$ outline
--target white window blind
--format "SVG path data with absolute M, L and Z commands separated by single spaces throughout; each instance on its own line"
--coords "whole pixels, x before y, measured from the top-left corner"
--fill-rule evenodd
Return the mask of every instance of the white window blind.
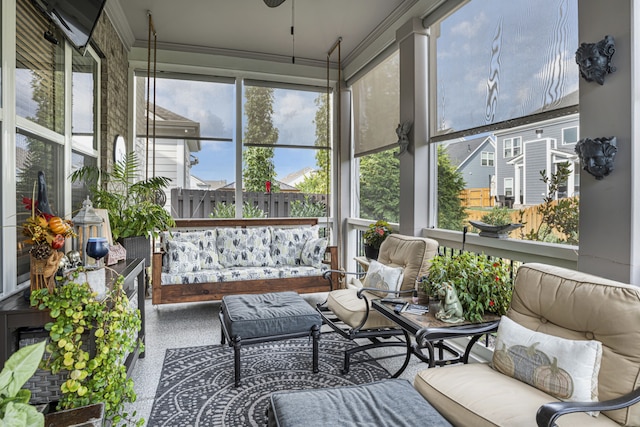
M 64 133 L 64 45 L 62 37 L 58 34 L 59 44 L 53 44 L 42 37 L 45 31 L 51 29 L 42 13 L 37 10 L 29 0 L 17 0 L 16 7 L 16 101 L 17 114 L 59 133 Z

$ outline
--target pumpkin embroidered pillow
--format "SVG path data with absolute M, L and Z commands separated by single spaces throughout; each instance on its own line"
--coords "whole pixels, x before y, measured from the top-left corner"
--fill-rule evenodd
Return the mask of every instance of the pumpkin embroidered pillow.
M 561 400 L 586 402 L 598 400 L 598 376 L 602 354 L 602 343 L 594 340 L 570 340 L 530 330 L 518 324 L 506 316 L 502 316 L 498 329 L 494 353 L 492 362 L 494 369 L 528 384 Z
M 403 280 L 403 267 L 393 267 L 387 266 L 375 260 L 372 260 L 369 265 L 365 278 L 362 285 L 367 288 L 377 288 L 383 290 L 398 291 Z M 369 291 L 374 294 L 381 297 L 393 297 L 394 295 L 387 292 L 383 292 Z

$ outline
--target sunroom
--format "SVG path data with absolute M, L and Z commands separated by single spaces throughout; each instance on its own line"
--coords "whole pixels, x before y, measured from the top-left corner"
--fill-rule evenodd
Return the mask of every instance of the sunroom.
M 34 195 L 34 183 L 40 170 L 46 175 L 50 201 L 57 215 L 71 220 L 91 193 L 88 187 L 68 177 L 81 166 L 96 166 L 110 171 L 123 153 L 132 153 L 140 163 L 139 178 L 170 177 L 164 208 L 175 218 L 316 216 L 331 244 L 338 247 L 338 263 L 346 272 L 359 269 L 356 258 L 362 255 L 362 233 L 380 218 L 391 223 L 395 233 L 435 239 L 443 248 L 476 252 L 517 262 L 537 262 L 568 268 L 629 284 L 640 283 L 638 197 L 634 172 L 637 139 L 635 2 L 548 0 L 544 5 L 527 1 L 481 1 L 396 0 L 323 3 L 320 7 L 289 0 L 273 8 L 258 0 L 222 5 L 196 2 L 187 13 L 175 2 L 106 0 L 88 43 L 69 40 L 59 26 L 48 19 L 47 2 L 39 0 L 2 0 L 2 222 L 0 300 L 5 300 L 30 287 L 29 247 L 22 242 L 21 225 L 30 214 L 21 201 Z M 534 211 L 546 198 L 576 200 L 574 215 L 580 215 L 572 236 L 563 231 L 537 241 L 527 238 L 534 219 L 525 220 L 517 214 L 522 211 Z M 609 34 L 616 41 L 612 67 L 602 84 L 582 78 L 574 54 L 581 43 L 596 43 Z M 575 147 L 581 138 L 617 138 L 615 169 L 598 179 L 582 169 Z M 508 239 L 481 238 L 468 224 L 469 219 L 479 219 L 502 201 L 507 205 L 512 222 L 530 222 Z M 568 164 L 569 174 L 554 195 L 542 179 L 558 171 L 558 164 Z M 261 39 L 261 24 L 285 31 L 274 39 L 264 36 L 254 47 L 237 43 L 232 34 L 242 30 L 242 40 Z M 373 25 L 360 29 L 360 40 L 346 38 L 349 21 L 357 22 L 358 12 Z M 326 41 L 321 51 L 304 52 L 310 38 Z M 207 36 L 206 27 L 229 28 L 227 37 Z M 311 25 L 318 7 L 329 17 L 324 25 Z M 260 16 L 255 28 L 238 17 Z M 164 39 L 178 27 L 185 38 Z M 477 199 L 463 199 L 462 194 L 477 192 L 484 195 Z M 195 42 L 188 37 L 190 31 L 207 41 Z M 319 33 L 306 33 L 305 24 Z

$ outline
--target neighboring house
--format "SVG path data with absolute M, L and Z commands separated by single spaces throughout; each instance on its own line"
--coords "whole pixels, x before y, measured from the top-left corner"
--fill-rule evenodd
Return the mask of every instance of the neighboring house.
M 465 189 L 480 188 L 490 188 L 493 177 L 495 173 L 495 141 L 493 135 L 486 135 L 469 139 L 462 139 L 449 143 L 446 148 L 450 161 L 458 170 L 465 181 Z
M 302 169 L 291 173 L 280 179 L 279 181 L 288 185 L 292 187 L 297 187 L 301 183 L 307 178 L 313 175 L 318 171 L 310 167 L 306 167 Z
M 198 159 L 193 153 L 200 151 L 201 147 L 200 140 L 200 124 L 157 105 L 155 105 L 155 117 L 151 116 L 155 121 L 155 133 L 156 137 L 155 148 L 155 176 L 164 176 L 172 180 L 166 191 L 166 199 L 165 208 L 169 210 L 171 206 L 171 188 L 182 188 L 186 189 L 195 188 L 191 173 L 191 167 L 198 163 Z M 149 162 L 153 163 L 153 147 L 149 148 Z
M 580 137 L 579 132 L 579 118 L 577 114 L 567 116 L 547 120 L 543 122 L 495 132 L 495 137 L 497 142 L 496 159 L 496 184 L 498 197 L 503 196 L 514 201 L 516 205 L 536 205 L 542 203 L 547 194 L 547 185 L 542 181 L 540 172 L 544 170 L 548 176 L 556 172 L 556 164 L 569 161 L 573 172 L 565 186 L 559 191 L 558 198 L 579 195 L 579 159 L 575 152 L 575 146 Z

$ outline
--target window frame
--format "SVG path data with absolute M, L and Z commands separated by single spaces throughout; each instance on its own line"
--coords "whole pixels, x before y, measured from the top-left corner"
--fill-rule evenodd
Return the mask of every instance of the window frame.
M 580 130 L 579 126 L 568 126 L 570 127 L 565 127 L 561 128 L 561 131 L 562 145 L 574 145 L 579 141 L 580 137 Z M 576 131 L 576 137 L 575 141 L 571 142 L 566 142 L 565 133 L 565 131 L 571 130 L 573 129 L 577 130 Z
M 481 154 L 481 166 L 486 167 L 494 167 L 495 165 L 495 152 L 491 151 L 482 151 Z
M 508 158 L 512 158 L 517 156 L 521 154 L 522 150 L 522 139 L 521 135 L 516 137 L 506 138 L 503 139 L 503 158 L 507 159 Z

